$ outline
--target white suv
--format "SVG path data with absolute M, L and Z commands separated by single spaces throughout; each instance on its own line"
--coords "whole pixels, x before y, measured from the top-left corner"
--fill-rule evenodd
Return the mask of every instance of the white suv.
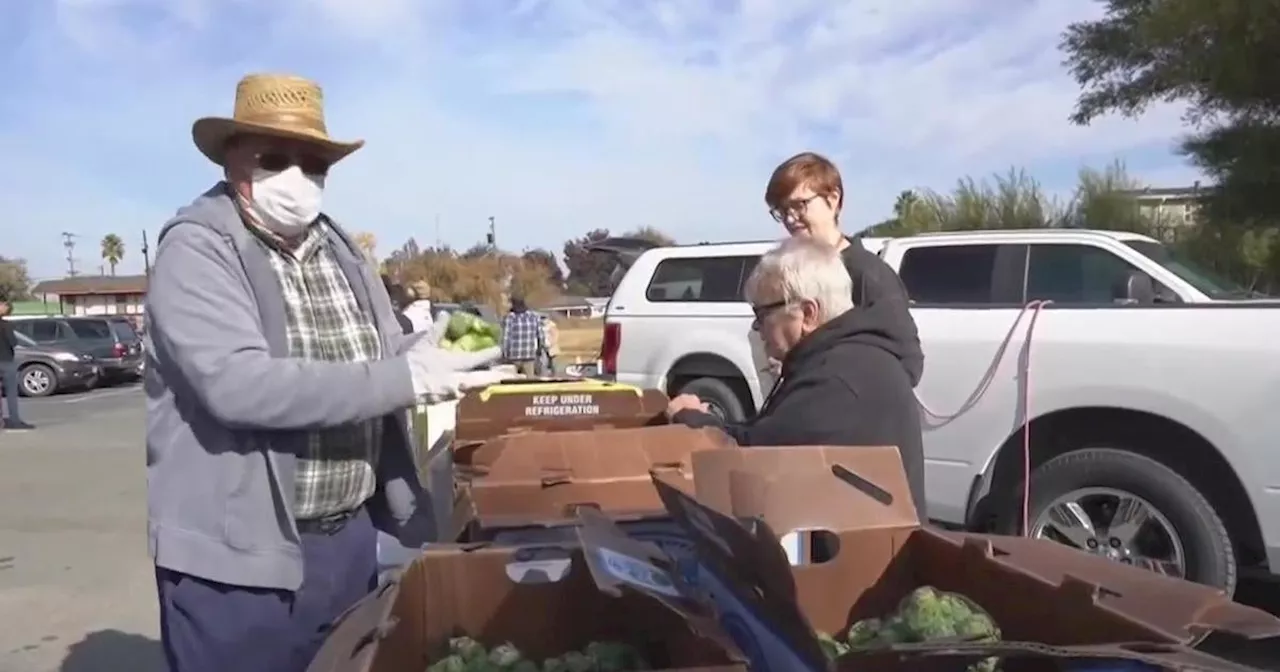
M 951 525 L 1052 537 L 1098 553 L 1228 588 L 1235 584 L 1236 566 L 1280 569 L 1280 458 L 1272 448 L 1280 423 L 1272 408 L 1280 375 L 1280 307 L 1197 269 L 1151 238 L 1129 233 L 1064 229 L 946 233 L 860 241 L 898 272 L 907 287 L 926 358 L 924 375 L 916 391 L 924 410 L 928 517 Z M 709 244 L 648 249 L 631 241 L 602 241 L 593 248 L 613 252 L 627 269 L 606 309 L 601 374 L 627 384 L 697 394 L 728 420 L 740 421 L 754 414 L 773 380 L 749 337 L 752 312 L 741 296 L 743 283 L 771 242 Z M 1052 301 L 1039 310 L 1033 302 Z

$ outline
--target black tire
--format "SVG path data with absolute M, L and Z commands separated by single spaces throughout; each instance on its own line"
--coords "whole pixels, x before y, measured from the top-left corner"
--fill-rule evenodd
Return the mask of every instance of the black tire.
M 1063 454 L 1040 466 L 1031 475 L 1031 500 L 1028 507 L 1031 520 L 1035 522 L 1053 500 L 1083 488 L 1108 488 L 1125 492 L 1145 500 L 1166 517 L 1182 544 L 1187 580 L 1223 589 L 1232 595 L 1237 582 L 1237 567 L 1233 545 L 1222 519 L 1203 495 L 1181 475 L 1157 461 L 1129 451 L 1107 448 L 1088 448 Z M 1016 534 L 1020 531 L 1021 507 L 1014 505 L 1008 515 L 1002 516 L 1001 533 Z M 1020 497 L 1014 496 L 1014 503 L 1020 502 Z
M 43 364 L 36 363 L 23 366 L 19 371 L 19 389 L 22 396 L 36 398 L 52 396 L 58 390 L 58 381 L 55 373 L 52 368 Z M 28 374 L 34 374 L 43 378 L 48 383 L 43 387 L 38 387 L 28 382 Z
M 679 389 L 678 394 L 692 394 L 697 396 L 709 405 L 712 413 L 717 415 L 726 421 L 735 423 L 744 421 L 747 416 L 741 401 L 732 387 L 722 379 L 710 377 L 704 377 L 690 380 Z

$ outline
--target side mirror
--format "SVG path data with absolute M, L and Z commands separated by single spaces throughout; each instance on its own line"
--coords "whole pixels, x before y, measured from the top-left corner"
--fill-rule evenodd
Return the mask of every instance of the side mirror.
M 1128 273 L 1124 279 L 1121 287 L 1117 288 L 1116 297 L 1119 302 L 1128 304 L 1149 305 L 1156 302 L 1156 293 L 1153 280 L 1147 274 L 1136 270 Z

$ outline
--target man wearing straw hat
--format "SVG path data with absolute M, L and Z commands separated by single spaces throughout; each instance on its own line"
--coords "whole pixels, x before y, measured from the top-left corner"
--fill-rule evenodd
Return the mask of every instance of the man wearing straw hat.
M 403 409 L 422 396 L 450 396 L 466 385 L 493 382 L 495 374 L 467 371 L 498 359 L 498 350 L 474 354 L 445 352 L 401 332 L 383 284 L 350 236 L 320 209 L 330 168 L 363 145 L 329 138 L 318 85 L 293 76 L 250 75 L 238 83 L 233 118 L 200 118 L 192 128 L 196 148 L 223 171 L 225 179 L 180 211 L 161 231 L 147 309 L 150 322 L 147 373 L 148 542 L 156 567 L 163 647 L 171 672 L 303 672 L 323 640 L 328 624 L 374 587 L 377 527 L 412 547 L 433 539 L 433 519 L 417 482 Z

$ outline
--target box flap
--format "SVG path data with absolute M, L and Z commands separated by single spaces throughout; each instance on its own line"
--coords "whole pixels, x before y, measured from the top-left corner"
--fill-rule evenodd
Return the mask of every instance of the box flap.
M 793 447 L 710 452 L 694 455 L 693 466 L 699 501 L 738 518 L 763 518 L 769 522 L 769 529 L 780 533 L 819 528 L 837 532 L 885 527 L 905 527 L 916 517 L 898 455 L 895 448 Z M 1260 609 L 1236 603 L 1218 589 L 1169 577 L 1040 539 L 943 532 L 967 545 L 981 545 L 980 554 L 1050 586 L 1075 594 L 1144 628 L 1154 640 L 1191 644 L 1215 630 L 1252 638 L 1280 636 L 1280 619 Z M 885 505 L 876 485 L 894 495 L 893 501 Z
M 740 518 L 764 518 L 778 532 L 821 529 L 836 532 L 852 529 L 915 527 L 919 522 L 897 447 L 763 447 L 732 451 L 713 451 L 694 454 L 691 459 L 698 500 L 712 507 Z
M 399 575 L 393 575 L 368 595 L 349 609 L 331 625 L 331 631 L 316 656 L 307 668 L 307 672 L 369 672 L 372 668 L 376 643 L 387 637 L 398 624 L 392 612 L 400 590 Z
M 763 520 L 755 520 L 752 531 L 736 520 L 699 502 L 689 495 L 655 477 L 654 485 L 673 520 L 682 528 L 696 547 L 701 571 L 714 576 L 716 583 L 732 593 L 745 612 L 755 614 L 761 626 L 773 635 L 810 670 L 827 669 L 827 660 L 810 623 L 798 606 L 790 564 L 776 535 Z
M 587 379 L 568 382 L 538 381 L 511 381 L 467 394 L 459 401 L 456 434 L 460 443 L 479 441 L 506 434 L 533 431 L 562 431 L 637 427 L 667 423 L 664 414 L 668 399 L 660 390 L 647 390 L 605 381 Z
M 643 428 L 522 434 L 499 437 L 479 445 L 459 447 L 455 454 L 455 475 L 466 484 L 471 505 L 478 516 L 512 516 L 536 519 L 573 518 L 575 508 L 592 507 L 607 511 L 662 511 L 662 506 L 652 488 L 650 473 L 662 473 L 692 489 L 692 454 L 735 446 L 730 438 L 720 431 L 671 425 Z
M 1214 630 L 1253 639 L 1280 636 L 1280 619 L 1266 611 L 1235 602 L 1219 589 L 1161 575 L 1145 569 L 1119 563 L 1060 545 L 1030 538 L 950 533 L 965 539 L 965 543 L 989 546 L 985 552 L 1005 563 L 1053 585 L 1079 584 L 1080 590 L 1095 595 L 1097 604 L 1139 623 L 1170 642 L 1193 643 Z
M 686 620 L 693 631 L 713 641 L 740 660 L 745 660 L 733 642 L 719 626 L 714 612 L 707 603 L 699 599 L 696 588 L 685 581 L 668 556 L 656 545 L 631 538 L 603 513 L 588 509 L 580 513 L 576 534 L 592 578 L 601 592 L 617 597 L 624 590 L 630 590 L 653 598 Z
M 862 650 L 841 658 L 836 667 L 851 672 L 902 672 L 958 669 L 962 664 L 992 657 L 1004 659 L 1049 658 L 1079 661 L 1135 661 L 1166 670 L 1196 670 L 1208 672 L 1260 672 L 1253 668 L 1179 645 L 1143 643 L 1124 643 L 1099 645 L 1053 646 L 1031 642 L 995 642 L 991 643 L 899 644 L 877 649 Z

